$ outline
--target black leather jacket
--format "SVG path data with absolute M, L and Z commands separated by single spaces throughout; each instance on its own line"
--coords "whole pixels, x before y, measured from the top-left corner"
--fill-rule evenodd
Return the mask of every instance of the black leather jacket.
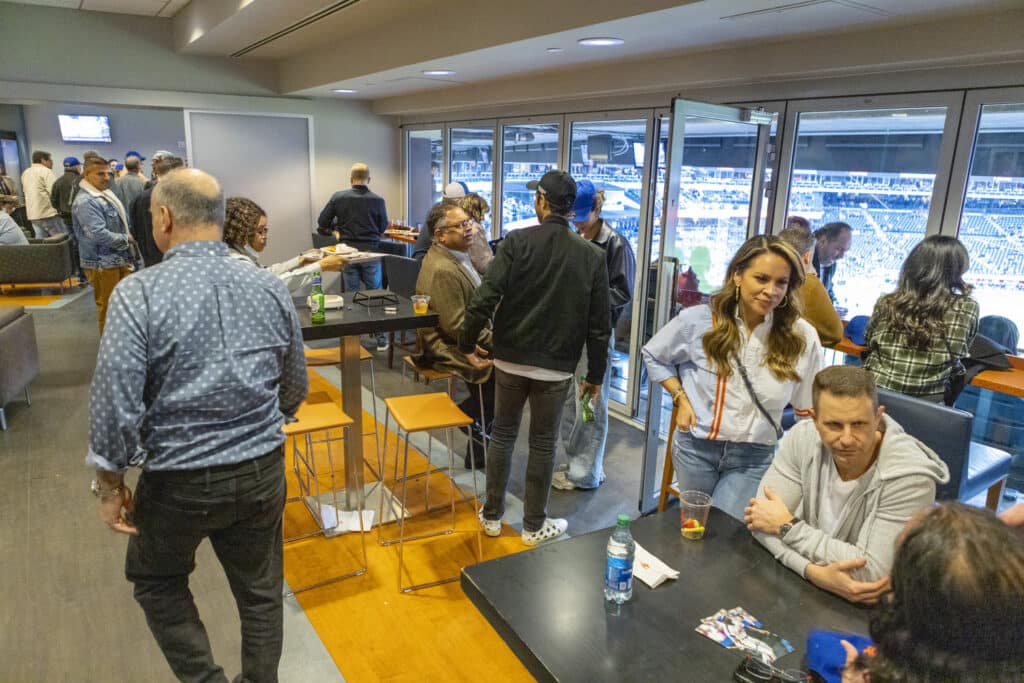
M 610 291 L 611 326 L 614 328 L 626 306 L 631 302 L 636 268 L 635 256 L 631 246 L 625 238 L 601 219 L 600 230 L 591 242 L 605 251 Z

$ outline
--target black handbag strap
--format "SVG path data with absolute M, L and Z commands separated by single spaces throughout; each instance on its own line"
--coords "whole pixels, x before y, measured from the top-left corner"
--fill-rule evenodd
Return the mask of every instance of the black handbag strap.
M 744 383 L 757 408 L 768 421 L 775 431 L 777 439 L 781 439 L 784 433 L 762 404 L 754 389 L 744 366 L 737 356 L 734 354 L 734 358 Z

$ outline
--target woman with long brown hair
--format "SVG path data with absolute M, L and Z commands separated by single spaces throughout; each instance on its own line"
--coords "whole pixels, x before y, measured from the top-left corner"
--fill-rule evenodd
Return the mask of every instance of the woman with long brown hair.
M 678 409 L 672 457 L 681 490 L 700 490 L 712 496 L 712 503 L 739 520 L 769 465 L 781 432 L 782 410 L 791 403 L 798 418 L 811 416 L 811 389 L 814 376 L 823 364 L 822 349 L 814 328 L 802 317 L 798 292 L 805 275 L 799 257 L 791 247 L 774 236 L 757 236 L 746 241 L 732 258 L 722 288 L 711 296 L 709 304 L 687 308 L 655 334 L 642 351 L 651 381 L 661 383 Z

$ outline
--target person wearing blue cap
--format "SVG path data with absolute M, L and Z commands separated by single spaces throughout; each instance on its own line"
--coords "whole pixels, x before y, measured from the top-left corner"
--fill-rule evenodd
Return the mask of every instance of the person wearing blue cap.
M 82 178 L 83 163 L 76 157 L 68 156 L 63 159 L 64 174 L 56 180 L 51 190 L 51 203 L 67 227 L 67 231 L 72 241 L 72 256 L 73 266 L 80 284 L 84 285 L 86 281 L 85 274 L 80 265 L 78 242 L 77 238 L 72 228 L 72 204 Z
M 595 421 L 583 422 L 575 386 L 567 392 L 560 428 L 558 450 L 564 453 L 568 469 L 556 471 L 552 479 L 552 486 L 559 490 L 590 489 L 598 487 L 604 480 L 603 461 L 608 425 L 608 395 L 611 373 L 611 363 L 607 363 L 601 391 L 592 402 Z M 581 237 L 600 248 L 604 254 L 608 272 L 611 334 L 610 345 L 614 349 L 616 324 L 631 301 L 635 271 L 635 256 L 629 242 L 600 217 L 605 191 L 597 189 L 590 180 L 583 179 L 577 182 L 577 192 L 571 221 Z M 585 349 L 577 367 L 577 375 L 585 374 L 588 366 L 588 357 Z

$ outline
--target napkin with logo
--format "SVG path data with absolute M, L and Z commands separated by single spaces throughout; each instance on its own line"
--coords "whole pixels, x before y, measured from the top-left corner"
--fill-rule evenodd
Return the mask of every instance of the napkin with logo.
M 679 572 L 669 567 L 662 561 L 643 548 L 640 544 L 636 544 L 633 573 L 634 577 L 638 578 L 651 588 L 655 588 L 668 579 L 675 579 L 679 578 Z

